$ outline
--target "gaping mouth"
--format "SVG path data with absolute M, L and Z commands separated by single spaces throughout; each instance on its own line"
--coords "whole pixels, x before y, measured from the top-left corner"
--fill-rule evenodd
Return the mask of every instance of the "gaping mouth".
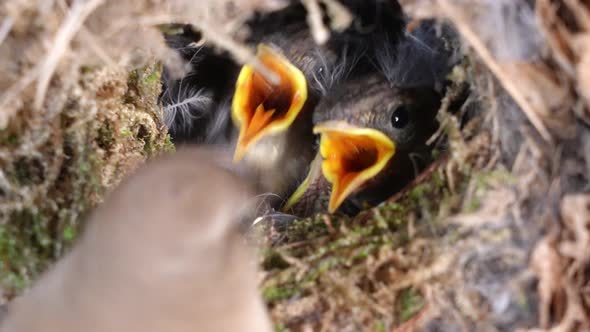
M 293 122 L 302 109 L 307 97 L 307 85 L 305 77 L 302 72 L 285 58 L 268 46 L 261 44 L 258 48 L 257 56 L 261 63 L 278 76 L 279 84 L 273 84 L 249 65 L 243 66 L 238 78 L 232 105 L 232 117 L 239 128 L 239 136 L 234 156 L 234 160 L 238 161 L 242 159 L 249 147 L 263 136 L 278 133 L 287 129 Z
M 348 196 L 360 188 L 369 180 L 381 172 L 395 153 L 395 144 L 383 133 L 375 129 L 352 126 L 345 122 L 329 121 L 314 127 L 314 133 L 321 133 L 320 152 L 324 159 L 322 163 L 322 171 L 326 179 L 333 185 L 329 204 L 329 212 L 333 214 Z

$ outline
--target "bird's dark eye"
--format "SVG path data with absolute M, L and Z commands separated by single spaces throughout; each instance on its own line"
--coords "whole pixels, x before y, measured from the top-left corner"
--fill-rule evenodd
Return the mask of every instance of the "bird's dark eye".
M 409 115 L 406 106 L 402 105 L 396 108 L 393 112 L 391 118 L 391 122 L 394 128 L 401 129 L 405 127 L 408 124 L 409 120 Z

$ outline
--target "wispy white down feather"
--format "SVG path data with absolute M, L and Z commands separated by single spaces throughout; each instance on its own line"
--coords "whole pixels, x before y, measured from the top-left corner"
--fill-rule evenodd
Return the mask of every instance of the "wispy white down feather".
M 312 87 L 324 96 L 328 95 L 331 90 L 349 76 L 364 53 L 351 51 L 345 47 L 341 52 L 339 60 L 332 64 L 328 60 L 323 52 L 319 50 L 315 51 L 319 62 L 319 67 L 312 74 L 313 82 Z
M 231 120 L 231 97 L 227 97 L 218 104 L 207 126 L 206 133 L 204 139 L 204 143 L 211 144 L 229 144 L 229 136 L 228 129 L 234 129 L 233 124 Z
M 429 23 L 423 23 L 421 26 L 411 32 L 407 32 L 400 40 L 396 42 L 385 39 L 382 47 L 378 47 L 375 53 L 375 64 L 380 70 L 391 84 L 407 86 L 418 86 L 429 85 L 433 86 L 443 81 L 451 66 L 451 53 L 447 50 L 445 41 L 438 35 L 434 25 Z
M 164 120 L 166 125 L 172 132 L 179 131 L 191 131 L 195 120 L 206 116 L 210 109 L 213 101 L 211 95 L 204 88 L 198 89 L 191 87 L 183 87 L 183 80 L 179 80 L 178 86 L 168 88 L 162 95 L 162 102 L 164 106 Z

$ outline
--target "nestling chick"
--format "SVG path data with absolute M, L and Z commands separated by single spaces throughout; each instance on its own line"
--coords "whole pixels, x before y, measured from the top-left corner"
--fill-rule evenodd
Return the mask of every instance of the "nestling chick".
M 333 90 L 317 105 L 314 115 L 314 132 L 320 135 L 319 152 L 306 179 L 286 204 L 284 211 L 306 217 L 315 212 L 353 211 L 380 202 L 401 189 L 414 178 L 417 173 L 429 163 L 431 149 L 425 143 L 438 127 L 436 117 L 446 74 L 450 68 L 449 54 L 444 49 L 444 42 L 436 38 L 431 25 L 426 25 L 418 30 L 416 35 L 408 35 L 398 44 L 383 44 L 375 52 L 375 69 L 363 76 L 348 80 Z
M 440 105 L 440 95 L 430 87 L 403 88 L 392 86 L 387 82 L 375 76 L 371 76 L 358 80 L 353 80 L 343 85 L 339 90 L 320 102 L 314 115 L 314 131 L 320 135 L 320 158 L 316 158 L 306 184 L 293 196 L 286 209 L 300 216 L 307 216 L 313 213 L 324 211 L 334 212 L 348 199 L 346 210 L 351 211 L 351 203 L 358 208 L 378 203 L 404 187 L 430 160 L 430 147 L 426 146 L 426 140 L 437 130 L 436 114 Z
M 238 220 L 244 216 L 252 188 L 229 169 L 233 166 L 220 159 L 220 154 L 210 150 L 179 150 L 175 155 L 152 162 L 125 181 L 92 215 L 85 231 L 69 253 L 35 283 L 31 289 L 12 302 L 0 328 L 2 332 L 43 332 L 166 331 L 271 331 L 271 327 L 258 291 L 253 256 L 238 232 Z

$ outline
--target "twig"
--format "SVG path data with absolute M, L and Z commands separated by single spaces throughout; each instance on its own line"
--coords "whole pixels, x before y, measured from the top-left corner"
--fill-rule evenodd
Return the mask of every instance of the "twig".
M 19 80 L 10 86 L 0 97 L 0 110 L 2 110 L 0 113 L 0 129 L 4 129 L 7 125 L 9 120 L 16 112 L 17 108 L 13 105 L 9 109 L 8 106 L 9 104 L 15 102 L 15 98 L 30 84 L 35 80 L 38 75 L 40 68 L 40 63 L 37 63 L 32 69 L 28 70 L 25 74 L 21 76 Z
M 331 19 L 330 27 L 334 30 L 338 31 L 342 31 L 349 27 L 353 20 L 353 17 L 349 10 L 339 2 L 336 0 L 322 0 L 326 7 L 326 10 Z
M 445 154 L 431 164 L 407 185 L 401 190 L 392 196 L 386 201 L 389 203 L 394 203 L 398 201 L 408 193 L 413 188 L 429 179 L 434 172 L 439 169 L 439 167 L 449 161 L 449 154 Z
M 40 110 L 42 106 L 49 83 L 62 56 L 66 51 L 70 42 L 81 27 L 83 23 L 86 19 L 96 8 L 102 4 L 104 0 L 92 0 L 86 1 L 80 0 L 76 0 L 73 4 L 69 12 L 67 17 L 58 31 L 50 49 L 41 66 L 37 83 L 34 105 L 34 110 Z
M 1 46 L 3 42 L 12 28 L 14 21 L 13 17 L 9 16 L 4 19 L 4 20 L 0 26 L 0 44 Z
M 553 140 L 549 132 L 533 107 L 526 97 L 521 91 L 517 85 L 517 81 L 513 80 L 500 64 L 494 60 L 493 56 L 484 43 L 471 28 L 467 20 L 462 14 L 461 9 L 454 5 L 448 0 L 438 0 L 439 6 L 446 16 L 452 21 L 459 32 L 477 53 L 483 61 L 497 78 L 518 104 L 529 120 L 545 141 L 552 143 Z
M 301 0 L 303 4 L 307 11 L 307 18 L 308 24 L 311 30 L 312 35 L 314 39 L 317 44 L 322 45 L 326 43 L 330 36 L 330 32 L 323 23 L 323 18 L 322 11 L 317 1 L 318 0 Z
M 236 41 L 226 34 L 216 29 L 213 25 L 203 21 L 197 22 L 196 20 L 191 22 L 205 37 L 207 41 L 213 43 L 229 52 L 235 59 L 237 61 L 244 64 L 247 63 L 251 65 L 272 84 L 277 85 L 280 83 L 280 79 L 278 75 L 263 64 L 255 55 L 250 48 Z

